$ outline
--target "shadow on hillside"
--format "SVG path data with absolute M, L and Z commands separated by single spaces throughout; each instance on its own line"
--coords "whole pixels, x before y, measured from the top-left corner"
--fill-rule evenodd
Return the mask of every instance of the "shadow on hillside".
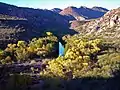
M 41 26 L 41 24 L 40 26 L 38 22 L 37 24 L 31 22 L 28 20 L 0 20 L 1 24 L 0 23 L 1 28 L 0 26 L 0 33 L 1 31 L 0 36 L 1 34 L 0 41 L 0 48 L 4 49 L 5 47 L 6 49 L 7 44 L 17 42 L 19 40 L 23 40 L 28 41 L 32 39 L 33 38 L 38 37 L 36 38 L 43 36 L 45 32 L 51 32 L 60 39 L 65 35 L 69 34 L 72 35 L 77 34 L 77 32 L 75 30 L 69 29 L 70 25 L 68 24 L 62 25 L 54 23 L 46 23 L 46 24 Z
M 68 34 L 73 35 L 79 33 L 72 29 L 69 29 L 70 25 L 69 23 L 64 23 L 66 24 L 62 23 L 64 24 L 62 25 L 58 23 L 53 22 L 55 23 L 51 23 L 45 22 L 47 23 L 43 25 L 38 23 L 33 23 L 32 21 L 26 20 L 2 20 L 1 18 L 0 23 L 1 21 L 0 27 L 1 25 L 0 29 L 2 30 L 3 28 L 7 30 L 8 28 L 8 32 L 11 33 L 10 30 L 14 29 L 15 30 L 14 33 L 16 33 L 16 32 L 20 34 L 24 34 L 19 37 L 19 38 L 24 40 L 31 39 L 31 38 L 43 36 L 41 35 L 45 33 L 43 32 L 47 32 L 47 31 L 51 32 L 60 38 L 65 35 Z M 27 37 L 24 37 L 25 36 Z

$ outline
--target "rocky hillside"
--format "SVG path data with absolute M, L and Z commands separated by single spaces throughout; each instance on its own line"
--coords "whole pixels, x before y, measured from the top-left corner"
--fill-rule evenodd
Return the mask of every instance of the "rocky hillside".
M 71 6 L 64 9 L 64 10 L 59 13 L 62 15 L 71 16 L 75 18 L 77 20 L 82 20 L 89 19 L 93 19 L 101 17 L 109 10 L 106 9 L 101 7 L 97 7 L 89 8 L 82 6 L 80 8 L 76 8 L 76 7 Z
M 5 15 L 14 16 L 19 18 L 23 18 L 27 19 L 28 23 L 32 25 L 28 25 L 33 29 L 34 27 L 38 29 L 34 30 L 36 32 L 41 33 L 41 32 L 49 29 L 50 30 L 51 30 L 57 34 L 57 33 L 61 33 L 61 35 L 63 35 L 67 33 L 74 33 L 70 30 L 69 29 L 69 24 L 68 20 L 65 19 L 67 18 L 63 18 L 65 17 L 61 15 L 52 11 L 48 10 L 44 9 L 46 10 L 39 9 L 27 8 L 19 7 L 11 5 L 6 4 L 4 3 L 0 3 L 0 8 L 3 8 L 1 9 L 0 10 L 0 14 Z M 32 34 L 34 34 L 33 32 Z
M 91 21 L 86 23 L 83 25 L 78 26 L 78 27 L 75 29 L 81 33 L 86 34 L 93 34 L 98 35 L 107 36 L 111 38 L 120 38 L 120 8 L 116 8 L 118 9 L 114 9 L 108 12 L 102 17 L 98 19 L 94 20 Z

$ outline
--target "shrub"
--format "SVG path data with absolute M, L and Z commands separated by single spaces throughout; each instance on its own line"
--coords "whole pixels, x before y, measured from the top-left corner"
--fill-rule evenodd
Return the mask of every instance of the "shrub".
M 53 33 L 47 32 L 47 36 L 46 37 L 42 37 L 37 39 L 38 38 L 34 38 L 28 43 L 24 41 L 18 41 L 17 44 L 8 44 L 6 49 L 3 52 L 1 49 L 0 53 L 0 57 L 1 61 L 0 62 L 5 64 L 11 62 L 9 63 L 14 62 L 23 62 L 30 59 L 38 57 L 41 57 L 39 58 L 44 57 L 53 56 L 53 57 L 57 54 L 52 54 L 57 52 L 57 46 L 56 46 L 58 42 L 58 41 L 57 37 L 52 34 Z M 9 56 L 9 59 L 12 59 L 10 60 L 8 60 L 8 59 Z

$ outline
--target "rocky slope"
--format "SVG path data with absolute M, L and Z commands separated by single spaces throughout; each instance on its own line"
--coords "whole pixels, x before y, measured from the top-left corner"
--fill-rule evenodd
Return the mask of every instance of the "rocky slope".
M 76 29 L 77 30 L 81 33 L 86 34 L 92 34 L 106 36 L 112 38 L 120 38 L 120 8 L 116 8 L 118 9 L 114 9 L 108 12 L 102 17 L 98 19 L 94 20 L 91 21 L 86 23 L 83 25 L 78 26 Z

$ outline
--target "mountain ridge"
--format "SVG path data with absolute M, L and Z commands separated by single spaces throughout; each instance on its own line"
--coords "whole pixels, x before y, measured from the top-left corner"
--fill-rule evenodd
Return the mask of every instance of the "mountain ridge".
M 62 15 L 69 15 L 67 16 L 71 15 L 75 18 L 77 19 L 75 20 L 82 20 L 89 19 L 93 19 L 101 17 L 108 11 L 107 9 L 100 7 L 86 8 L 88 7 L 82 6 L 79 8 L 72 6 L 70 6 L 64 9 L 64 10 L 59 13 Z

